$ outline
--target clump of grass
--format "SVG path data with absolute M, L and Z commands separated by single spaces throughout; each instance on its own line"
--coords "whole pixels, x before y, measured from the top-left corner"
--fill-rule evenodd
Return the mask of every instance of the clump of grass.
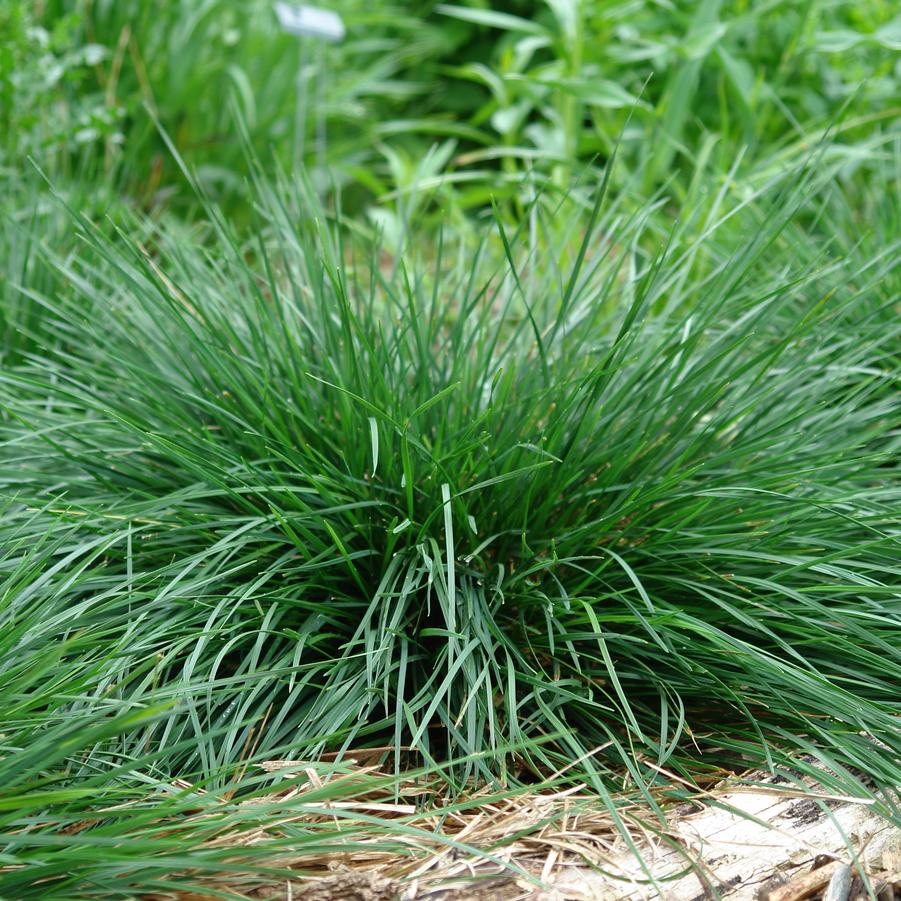
M 258 227 L 245 241 L 210 207 L 207 240 L 177 240 L 147 228 L 144 240 L 109 238 L 76 216 L 84 252 L 54 262 L 54 294 L 21 286 L 41 321 L 2 378 L 4 518 L 3 670 L 24 679 L 5 708 L 6 760 L 33 758 L 14 792 L 5 840 L 29 823 L 19 799 L 49 781 L 78 799 L 137 767 L 169 779 L 188 773 L 220 793 L 249 754 L 312 759 L 324 752 L 390 744 L 395 772 L 424 761 L 457 791 L 478 782 L 524 785 L 566 766 L 614 806 L 614 789 L 655 805 L 661 767 L 690 780 L 728 768 L 785 766 L 803 750 L 827 765 L 820 778 L 849 795 L 901 782 L 897 681 L 901 628 L 897 574 L 898 518 L 897 300 L 879 288 L 897 265 L 897 245 L 867 264 L 808 238 L 794 213 L 819 209 L 818 234 L 831 205 L 812 203 L 792 177 L 736 202 L 728 181 L 664 231 L 656 207 L 600 194 L 594 209 L 560 227 L 553 211 L 537 204 L 515 234 L 499 225 L 477 246 L 442 238 L 434 249 L 394 259 L 343 227 L 297 186 L 256 184 Z M 99 717 L 117 725 L 72 745 L 57 736 Z

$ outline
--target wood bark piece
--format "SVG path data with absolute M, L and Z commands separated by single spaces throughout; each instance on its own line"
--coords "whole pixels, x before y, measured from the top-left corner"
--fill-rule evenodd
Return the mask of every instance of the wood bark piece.
M 847 887 L 845 891 L 845 897 L 850 886 L 850 868 L 837 861 L 830 864 L 808 872 L 797 877 L 788 884 L 769 892 L 767 901 L 801 901 L 831 886 L 832 878 L 844 869 L 848 871 Z
M 740 788 L 718 795 L 700 811 L 680 817 L 672 814 L 669 824 L 670 841 L 678 845 L 678 850 L 658 840 L 636 842 L 662 891 L 654 890 L 633 854 L 620 841 L 603 863 L 604 875 L 573 867 L 559 869 L 552 881 L 557 898 L 578 901 L 643 901 L 662 897 L 669 901 L 701 901 L 718 896 L 727 901 L 791 901 L 820 896 L 841 866 L 855 862 L 854 855 L 863 852 L 868 872 L 874 873 L 888 869 L 883 862 L 883 851 L 893 860 L 893 849 L 900 846 L 901 833 L 872 811 L 870 804 L 846 799 L 799 797 L 800 792 L 774 787 Z M 816 858 L 825 856 L 825 865 L 814 868 Z M 696 860 L 697 866 L 689 872 L 689 860 Z

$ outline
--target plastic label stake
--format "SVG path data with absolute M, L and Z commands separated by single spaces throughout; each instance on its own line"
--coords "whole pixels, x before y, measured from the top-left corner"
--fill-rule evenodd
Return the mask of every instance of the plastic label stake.
M 280 0 L 274 4 L 276 15 L 283 30 L 297 36 L 318 38 L 332 43 L 341 41 L 345 36 L 345 26 L 340 16 L 333 11 L 311 6 L 290 4 Z
M 345 37 L 346 31 L 341 17 L 335 12 L 322 8 L 304 5 L 296 5 L 279 0 L 273 6 L 281 28 L 287 33 L 297 37 L 300 50 L 297 83 L 293 157 L 296 170 L 300 171 L 304 158 L 305 132 L 305 119 L 310 113 L 308 99 L 307 46 L 309 37 L 314 39 L 317 57 L 313 69 L 315 92 L 314 109 L 316 141 L 316 153 L 320 168 L 324 173 L 326 166 L 325 80 L 328 72 L 325 56 L 325 43 L 338 43 Z

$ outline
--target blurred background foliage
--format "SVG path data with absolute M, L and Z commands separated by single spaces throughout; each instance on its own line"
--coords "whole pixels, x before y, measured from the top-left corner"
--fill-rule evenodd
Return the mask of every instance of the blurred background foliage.
M 313 45 L 280 32 L 270 0 L 7 0 L 0 8 L 0 164 L 5 177 L 21 178 L 31 157 L 56 184 L 103 175 L 144 210 L 167 206 L 189 214 L 193 201 L 153 119 L 157 119 L 208 194 L 240 218 L 245 199 L 248 148 L 275 171 L 302 154 L 312 180 L 324 190 L 341 188 L 345 209 L 367 209 L 389 235 L 399 220 L 441 209 L 442 222 L 485 210 L 493 198 L 515 214 L 540 186 L 547 192 L 572 190 L 573 176 L 605 162 L 619 143 L 622 161 L 615 178 L 635 182 L 646 197 L 664 184 L 677 196 L 687 190 L 696 167 L 713 162 L 724 172 L 738 166 L 750 177 L 808 154 L 812 136 L 832 126 L 830 154 L 847 178 L 880 156 L 872 150 L 897 123 L 901 91 L 901 16 L 892 0 L 796 0 L 671 2 L 584 0 L 462 0 L 455 4 L 341 0 L 333 5 L 347 23 L 347 38 L 340 45 Z

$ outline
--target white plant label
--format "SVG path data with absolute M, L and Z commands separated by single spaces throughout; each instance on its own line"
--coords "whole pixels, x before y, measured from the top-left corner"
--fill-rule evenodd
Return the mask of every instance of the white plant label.
M 275 2 L 275 11 L 282 29 L 288 33 L 299 36 L 316 38 L 330 42 L 339 42 L 344 38 L 346 31 L 341 17 L 333 11 L 306 5 L 296 5 L 284 2 Z

